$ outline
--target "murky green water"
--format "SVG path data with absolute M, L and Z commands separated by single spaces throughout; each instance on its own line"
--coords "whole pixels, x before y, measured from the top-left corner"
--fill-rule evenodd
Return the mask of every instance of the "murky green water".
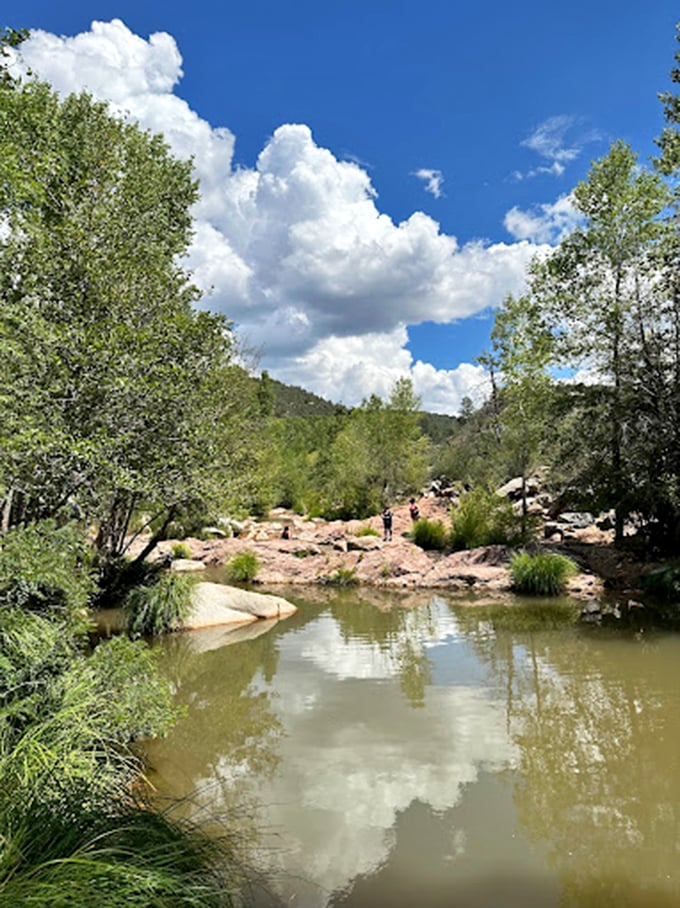
M 221 629 L 183 635 L 163 642 L 163 663 L 188 711 L 167 740 L 149 744 L 154 781 L 162 793 L 181 796 L 198 789 L 198 800 L 214 811 L 247 803 L 263 833 L 261 842 L 274 889 L 286 904 L 301 906 L 453 906 L 495 908 L 558 906 L 645 906 L 663 908 L 680 905 L 680 635 L 610 631 L 573 625 L 570 606 L 471 607 L 424 593 L 415 609 L 384 598 L 375 607 L 344 593 L 313 604 L 294 597 L 301 611 L 286 622 L 257 628 L 261 636 L 236 642 Z

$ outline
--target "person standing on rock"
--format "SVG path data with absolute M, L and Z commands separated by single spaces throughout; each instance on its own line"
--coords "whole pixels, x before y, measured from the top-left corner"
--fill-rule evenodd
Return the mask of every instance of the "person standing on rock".
M 391 541 L 393 537 L 392 532 L 393 516 L 389 507 L 385 507 L 382 513 L 383 531 L 383 541 Z
M 418 520 L 420 515 L 418 506 L 414 498 L 410 498 L 409 511 L 411 519 L 414 523 Z

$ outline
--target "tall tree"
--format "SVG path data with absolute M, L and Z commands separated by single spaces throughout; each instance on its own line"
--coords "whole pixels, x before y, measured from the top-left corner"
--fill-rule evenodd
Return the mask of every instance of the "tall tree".
M 120 555 L 133 511 L 142 509 L 156 516 L 160 534 L 182 507 L 197 501 L 209 506 L 238 493 L 254 457 L 248 447 L 246 374 L 234 364 L 235 339 L 225 319 L 193 308 L 199 294 L 180 264 L 193 230 L 190 209 L 198 194 L 189 163 L 175 160 L 161 139 L 115 117 L 85 94 L 60 99 L 44 82 L 6 80 L 0 84 L 0 326 L 0 490 L 4 526 L 54 516 L 67 504 L 99 527 L 98 546 L 103 553 Z
M 535 301 L 529 296 L 515 298 L 509 295 L 497 313 L 491 335 L 491 349 L 485 358 L 487 364 L 493 364 L 500 387 L 495 386 L 494 391 L 498 405 L 494 415 L 499 434 L 499 450 L 507 475 L 521 477 L 521 533 L 524 538 L 528 534 L 527 480 L 541 461 L 547 434 L 547 422 L 551 399 L 552 383 L 547 370 L 553 350 L 553 338 L 540 316 Z
M 656 298 L 658 280 L 654 268 L 654 256 L 665 230 L 660 218 L 670 199 L 666 188 L 657 175 L 638 167 L 636 155 L 625 142 L 614 142 L 607 155 L 593 164 L 587 178 L 574 189 L 576 207 L 585 219 L 549 257 L 535 266 L 530 290 L 543 316 L 553 327 L 562 361 L 574 368 L 587 369 L 592 379 L 608 390 L 602 401 L 606 411 L 596 414 L 598 425 L 608 427 L 606 464 L 588 477 L 604 489 L 604 498 L 616 511 L 616 538 L 622 539 L 625 515 L 631 510 L 631 465 L 628 458 L 631 418 L 640 388 L 635 378 L 638 367 L 649 354 L 649 313 Z

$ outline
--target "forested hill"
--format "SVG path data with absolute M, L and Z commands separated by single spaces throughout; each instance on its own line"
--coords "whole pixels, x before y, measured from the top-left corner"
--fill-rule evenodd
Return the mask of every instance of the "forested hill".
M 348 408 L 341 404 L 335 404 L 319 396 L 300 387 L 288 385 L 270 378 L 269 382 L 273 395 L 273 415 L 278 417 L 330 416 L 343 414 L 348 412 Z
M 271 390 L 263 392 L 270 395 L 274 416 L 281 418 L 342 415 L 349 412 L 349 408 L 341 404 L 333 403 L 300 387 L 287 385 L 268 376 L 264 383 Z M 457 428 L 458 422 L 456 417 L 440 414 L 421 412 L 419 418 L 421 431 L 436 444 L 441 443 L 448 439 Z

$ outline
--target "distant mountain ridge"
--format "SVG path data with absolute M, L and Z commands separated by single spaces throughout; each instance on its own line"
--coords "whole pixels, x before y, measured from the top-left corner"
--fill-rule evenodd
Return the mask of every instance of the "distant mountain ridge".
M 352 409 L 340 404 L 336 404 L 298 386 L 287 385 L 269 377 L 270 386 L 273 393 L 273 413 L 276 417 L 283 418 L 344 415 Z M 459 421 L 456 417 L 422 411 L 420 415 L 421 430 L 436 444 L 444 441 L 457 430 Z

